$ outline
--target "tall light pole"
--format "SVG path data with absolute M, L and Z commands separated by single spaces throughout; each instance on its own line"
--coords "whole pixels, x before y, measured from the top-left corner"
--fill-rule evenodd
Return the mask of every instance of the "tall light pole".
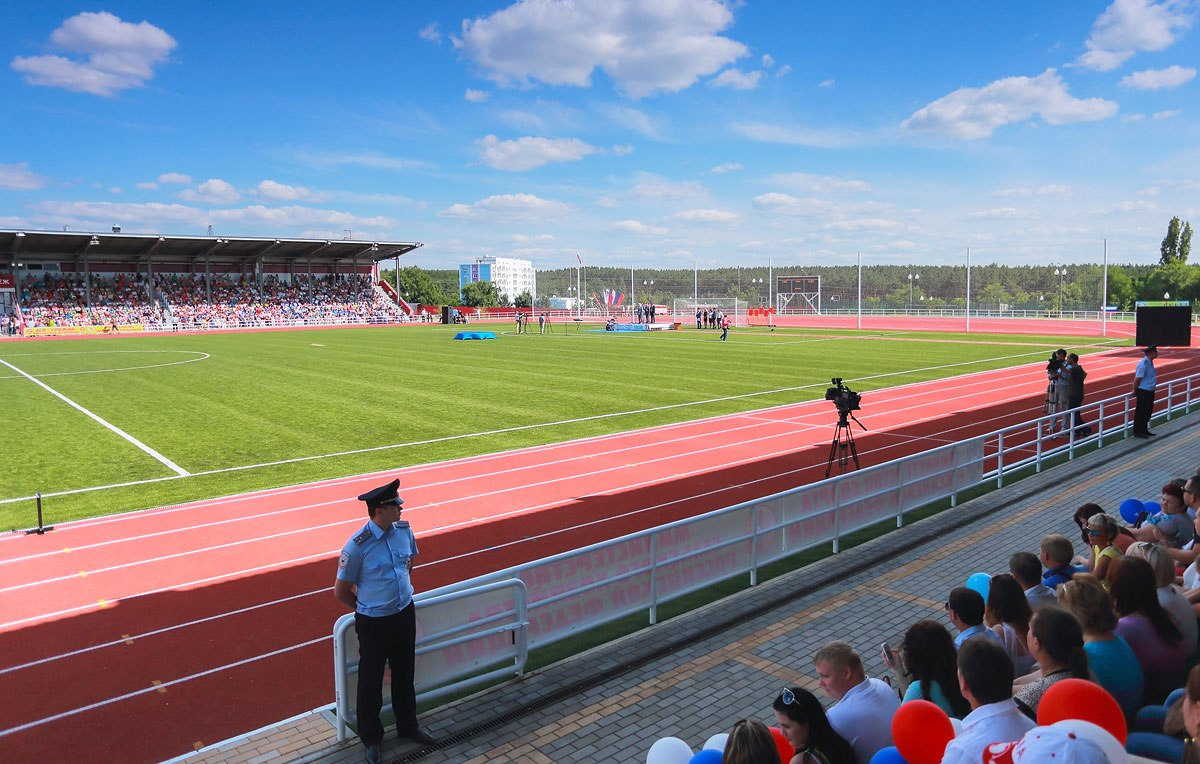
M 654 284 L 654 280 L 643 280 L 644 291 L 646 295 L 647 303 L 653 303 L 652 292 L 652 288 Z
M 913 306 L 913 289 L 915 281 L 919 281 L 920 275 L 911 272 L 908 274 L 908 278 L 910 285 L 910 291 L 909 310 L 911 313 Z
M 756 299 L 759 303 L 759 307 L 762 307 L 761 287 L 765 283 L 765 279 L 761 277 L 757 277 L 750 280 Z
M 1060 278 L 1057 310 L 1060 315 L 1063 311 L 1063 283 L 1067 270 L 1065 265 L 1060 268 L 1055 269 L 1054 274 Z

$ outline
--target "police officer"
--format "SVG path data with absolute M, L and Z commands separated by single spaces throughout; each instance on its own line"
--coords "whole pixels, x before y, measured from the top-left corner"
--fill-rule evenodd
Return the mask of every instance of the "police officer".
M 1154 361 L 1158 356 L 1157 346 L 1149 345 L 1143 349 L 1144 356 L 1138 364 L 1136 368 L 1132 392 L 1135 398 L 1135 411 L 1133 425 L 1133 436 L 1144 439 L 1155 435 L 1149 429 L 1150 420 L 1152 416 L 1154 404 L 1156 383 L 1156 371 L 1154 365 Z
M 418 727 L 414 684 L 415 610 L 410 573 L 414 557 L 418 554 L 415 538 L 408 522 L 399 519 L 403 500 L 398 496 L 399 478 L 357 497 L 367 505 L 369 521 L 341 550 L 334 590 L 337 599 L 355 612 L 355 624 L 360 653 L 357 700 L 358 734 L 366 749 L 365 761 L 369 764 L 378 764 L 384 731 L 379 716 L 382 703 L 382 688 L 385 664 L 391 667 L 391 695 L 399 736 L 421 744 L 433 743 L 433 739 Z

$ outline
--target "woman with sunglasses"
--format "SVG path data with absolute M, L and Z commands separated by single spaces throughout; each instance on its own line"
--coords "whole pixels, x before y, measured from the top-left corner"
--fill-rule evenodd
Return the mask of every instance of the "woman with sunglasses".
M 799 687 L 789 687 L 782 690 L 773 703 L 773 707 L 778 725 L 795 752 L 790 761 L 783 764 L 856 764 L 856 757 L 849 743 L 832 728 L 820 702 L 811 692 Z
M 1107 514 L 1101 513 L 1088 518 L 1086 522 L 1086 532 L 1089 537 L 1093 554 L 1090 562 L 1087 566 L 1092 574 L 1108 589 L 1108 571 L 1112 561 L 1123 556 L 1114 544 L 1119 531 L 1116 521 Z
M 1076 525 L 1080 528 L 1082 540 L 1086 548 L 1091 548 L 1092 540 L 1088 533 L 1087 522 L 1093 515 L 1104 514 L 1104 510 L 1098 505 L 1094 503 L 1085 503 L 1074 512 L 1073 519 Z M 1114 541 L 1114 545 L 1122 554 L 1136 540 L 1132 532 L 1123 526 L 1118 526 L 1118 533 Z

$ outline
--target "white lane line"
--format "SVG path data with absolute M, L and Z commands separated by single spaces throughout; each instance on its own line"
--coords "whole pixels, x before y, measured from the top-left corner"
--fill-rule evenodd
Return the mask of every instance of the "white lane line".
M 113 640 L 106 642 L 0 669 L 0 675 L 22 670 L 111 647 L 124 645 L 129 642 L 145 639 L 228 617 L 232 617 L 279 604 L 331 592 L 331 587 L 325 587 L 320 589 L 293 595 L 267 602 L 253 605 L 174 625 Z
M 4 360 L 0 358 L 0 363 L 43 389 L 78 411 L 146 453 L 181 477 L 189 476 L 188 472 L 164 456 L 119 428 L 103 419 L 60 393 L 33 376 Z
M 279 655 L 325 642 L 332 642 L 331 637 L 328 635 L 235 662 L 212 668 L 198 673 L 149 686 L 145 688 L 67 711 L 0 731 L 0 738 L 68 718 L 109 705 L 151 693 L 157 693 L 167 688 Z

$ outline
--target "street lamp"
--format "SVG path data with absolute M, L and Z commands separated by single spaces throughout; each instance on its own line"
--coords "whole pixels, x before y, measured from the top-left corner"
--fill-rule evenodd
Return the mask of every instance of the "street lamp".
M 652 293 L 652 288 L 654 284 L 654 280 L 643 280 L 644 291 L 646 292 L 646 298 L 647 302 L 653 302 Z
M 910 285 L 910 290 L 909 311 L 911 312 L 913 305 L 913 290 L 914 282 L 919 280 L 920 276 L 919 274 L 909 273 L 908 278 Z
M 1054 274 L 1060 278 L 1057 310 L 1061 314 L 1063 310 L 1063 281 L 1067 272 L 1066 266 L 1065 265 L 1054 270 Z
M 760 277 L 750 279 L 755 296 L 759 303 L 760 308 L 763 301 L 760 293 L 761 287 L 765 282 L 764 278 Z

